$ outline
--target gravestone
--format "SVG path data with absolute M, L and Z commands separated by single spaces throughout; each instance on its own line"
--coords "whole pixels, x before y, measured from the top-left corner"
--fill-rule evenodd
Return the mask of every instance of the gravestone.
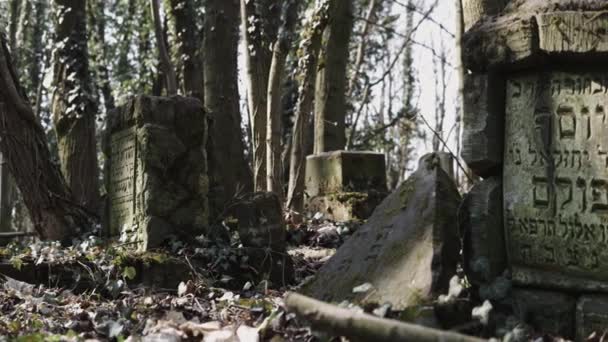
M 206 153 L 206 119 L 200 100 L 176 96 L 169 97 L 136 96 L 110 113 L 103 145 L 105 160 L 105 181 L 107 200 L 104 224 L 106 235 L 120 238 L 124 242 L 142 250 L 153 249 L 172 236 L 190 239 L 205 232 L 208 222 L 208 187 Z
M 358 151 L 334 151 L 308 156 L 306 164 L 306 181 L 307 211 L 312 213 L 321 212 L 327 218 L 337 221 L 347 221 L 355 219 L 365 219 L 369 217 L 375 208 L 384 198 L 387 192 L 385 156 L 381 153 Z
M 305 293 L 322 300 L 338 302 L 345 300 L 351 300 L 361 304 L 379 304 L 390 303 L 395 310 L 429 303 L 436 295 L 447 292 L 450 278 L 455 274 L 460 249 L 456 221 L 456 211 L 461 199 L 453 180 L 441 169 L 439 156 L 432 154 L 422 157 L 417 171 L 382 202 L 363 226 L 339 248 L 335 255 L 319 270 L 314 281 L 304 288 Z
M 608 73 L 547 71 L 512 75 L 507 82 L 504 171 L 504 207 L 506 235 L 514 281 L 519 283 L 536 285 L 547 284 L 568 289 L 589 290 L 608 289 L 608 166 L 608 124 L 606 120 L 608 100 Z
M 562 317 L 575 317 L 571 300 L 561 302 L 553 300 L 560 296 L 578 299 L 576 330 L 579 338 L 592 327 L 608 326 L 608 316 L 602 306 L 592 304 L 591 293 L 608 292 L 608 141 L 608 69 L 604 66 L 608 53 L 608 7 L 605 1 L 572 0 L 568 1 L 550 0 L 544 1 L 528 0 L 510 1 L 493 8 L 476 7 L 480 0 L 464 0 L 464 20 L 467 30 L 463 38 L 463 62 L 468 71 L 464 100 L 462 156 L 474 173 L 487 181 L 502 179 L 502 199 L 474 189 L 473 196 L 486 198 L 489 203 L 475 208 L 469 206 L 469 217 L 485 218 L 474 222 L 470 219 L 464 229 L 474 235 L 471 241 L 485 241 L 488 221 L 498 226 L 502 215 L 502 226 L 492 232 L 504 232 L 504 237 L 495 235 L 491 242 L 494 248 L 500 248 L 501 239 L 514 286 L 525 293 L 546 293 L 551 300 L 536 300 L 536 304 L 526 306 L 529 316 L 540 316 L 552 309 L 563 313 Z M 503 207 L 502 213 L 487 217 L 488 208 Z M 479 255 L 488 254 L 489 250 L 472 248 Z M 470 268 L 465 270 L 478 281 L 480 277 Z M 499 277 L 498 272 L 490 272 L 492 276 Z M 482 279 L 490 284 L 493 279 Z

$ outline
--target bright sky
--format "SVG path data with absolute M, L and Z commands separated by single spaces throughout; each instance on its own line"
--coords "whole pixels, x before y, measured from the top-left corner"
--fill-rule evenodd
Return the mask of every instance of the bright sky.
M 435 48 L 439 52 L 442 39 L 446 50 L 447 59 L 452 66 L 447 65 L 446 72 L 447 89 L 446 96 L 446 117 L 443 132 L 444 139 L 449 134 L 448 147 L 456 154 L 456 134 L 454 127 L 456 112 L 458 105 L 457 93 L 458 87 L 458 74 L 454 68 L 457 64 L 455 53 L 455 42 L 452 36 L 446 33 L 434 22 L 428 20 L 423 22 L 415 34 L 414 40 Z M 418 46 L 414 46 L 414 64 L 419 82 L 418 91 L 418 107 L 431 126 L 435 124 L 435 81 L 433 71 L 433 53 L 428 49 Z M 456 32 L 455 3 L 439 0 L 435 9 L 430 16 L 435 21 L 440 23 L 452 33 Z M 427 136 L 426 143 L 419 142 L 416 146 L 416 160 L 422 155 L 432 151 L 432 142 L 433 132 L 425 126 L 424 128 Z M 429 9 L 436 0 L 420 0 L 419 8 Z M 415 25 L 422 19 L 422 15 L 417 14 L 414 19 Z

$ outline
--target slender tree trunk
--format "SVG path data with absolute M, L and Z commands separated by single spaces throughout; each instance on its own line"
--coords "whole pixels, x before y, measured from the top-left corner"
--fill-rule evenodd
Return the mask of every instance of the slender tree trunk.
M 205 107 L 211 119 L 211 126 L 207 151 L 209 156 L 210 196 L 213 216 L 219 215 L 224 209 L 225 205 L 239 193 L 243 191 L 247 192 L 252 190 L 251 172 L 244 156 L 244 147 L 242 139 L 241 120 L 238 99 L 237 58 L 239 15 L 239 5 L 238 0 L 207 0 L 204 36 L 204 85 Z
M 89 14 L 93 38 L 92 38 L 95 48 L 95 54 L 91 57 L 95 62 L 96 73 L 97 77 L 98 87 L 101 93 L 106 111 L 113 109 L 115 106 L 115 100 L 111 90 L 109 71 L 107 65 L 109 64 L 108 55 L 108 51 L 105 37 L 106 35 L 106 19 L 105 10 L 106 0 L 89 0 Z
M 89 72 L 86 21 L 86 2 L 81 0 L 55 0 L 55 8 L 57 21 L 56 26 L 53 77 L 55 88 L 52 99 L 52 107 L 53 119 L 57 136 L 60 162 L 63 174 L 72 190 L 77 203 L 94 213 L 99 211 L 98 167 L 95 128 L 95 118 L 97 107 L 92 97 L 93 90 Z
M 312 127 L 311 113 L 314 99 L 314 87 L 316 80 L 318 60 L 318 56 L 321 46 L 323 32 L 327 24 L 328 2 L 323 2 L 317 8 L 302 32 L 300 46 L 302 58 L 299 62 L 298 73 L 300 81 L 300 89 L 296 106 L 295 122 L 292 137 L 287 208 L 299 212 L 303 211 L 304 203 L 304 192 L 305 160 L 308 140 L 307 136 Z
M 199 98 L 202 102 L 204 98 L 203 79 L 204 78 L 200 45 L 201 40 L 197 28 L 196 8 L 192 0 L 169 0 L 170 8 L 177 47 L 178 60 L 180 78 L 183 83 L 183 93 L 187 96 L 191 96 Z
M 0 110 L 3 120 L 0 120 L 0 150 L 6 159 L 10 173 L 14 175 L 17 184 L 23 195 L 25 204 L 29 210 L 34 226 L 42 238 L 69 242 L 74 233 L 86 226 L 89 222 L 90 218 L 72 196 L 70 189 L 62 177 L 60 171 L 52 162 L 46 142 L 45 132 L 35 116 L 23 93 L 19 91 L 20 86 L 11 62 L 7 41 L 0 35 Z
M 359 73 L 364 60 L 366 47 L 367 39 L 376 9 L 377 5 L 377 0 L 370 0 L 368 6 L 364 21 L 360 39 L 361 39 L 357 47 L 353 70 L 348 82 L 347 93 L 347 97 L 349 100 L 352 96 L 355 88 L 355 83 L 357 79 Z
M 241 25 L 245 55 L 247 77 L 246 82 L 248 94 L 248 103 L 252 135 L 253 168 L 254 186 L 255 191 L 263 191 L 267 190 L 266 181 L 267 174 L 266 170 L 267 158 L 266 144 L 267 134 L 267 96 L 269 72 L 272 58 L 272 52 L 271 45 L 275 40 L 277 34 L 280 11 L 282 1 L 270 0 L 241 0 Z
M 16 40 L 18 27 L 20 7 L 21 0 L 10 0 L 9 8 L 10 12 L 9 19 L 9 28 L 8 32 L 9 36 L 9 44 L 11 51 L 15 50 L 17 39 Z
M 267 158 L 266 167 L 267 177 L 266 181 L 267 187 L 267 191 L 276 193 L 282 202 L 284 196 L 283 191 L 283 178 L 282 174 L 283 168 L 281 164 L 281 128 L 282 104 L 281 97 L 286 59 L 291 46 L 293 33 L 298 15 L 298 5 L 297 0 L 286 0 L 282 13 L 283 22 L 273 47 L 273 53 L 269 76 L 267 99 L 268 103 L 267 110 L 267 121 L 266 154 Z
M 347 80 L 346 73 L 349 60 L 349 45 L 351 33 L 353 26 L 352 0 L 337 0 L 330 2 L 330 8 L 329 12 L 330 20 L 327 28 L 326 37 L 320 60 L 323 67 L 319 69 L 316 82 L 315 97 L 315 129 L 314 152 L 316 154 L 324 152 L 344 149 L 346 142 L 345 124 L 346 110 L 346 84 Z
M 167 94 L 169 96 L 177 94 L 177 83 L 175 71 L 170 59 L 170 58 L 163 34 L 163 27 L 160 16 L 160 8 L 159 0 L 150 0 L 150 5 L 155 31 L 157 46 L 159 51 L 160 63 L 163 73 L 165 77 Z

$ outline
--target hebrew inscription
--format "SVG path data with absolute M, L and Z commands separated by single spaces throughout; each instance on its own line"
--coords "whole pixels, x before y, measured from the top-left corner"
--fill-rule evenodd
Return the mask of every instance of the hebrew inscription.
M 135 222 L 135 212 L 136 204 L 135 197 L 136 175 L 136 129 L 134 127 L 112 134 L 111 141 L 110 187 L 108 190 L 108 194 L 110 201 L 110 221 L 111 230 L 115 232 L 120 232 L 125 224 L 129 229 Z
M 504 186 L 505 226 L 511 265 L 515 268 L 537 269 L 554 272 L 566 277 L 608 280 L 608 124 L 606 117 L 608 102 L 608 73 L 586 73 L 552 72 L 512 77 L 507 82 L 506 114 L 505 123 Z

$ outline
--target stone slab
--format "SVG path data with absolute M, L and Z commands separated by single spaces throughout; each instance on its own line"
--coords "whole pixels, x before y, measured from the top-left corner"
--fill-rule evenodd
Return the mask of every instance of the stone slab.
M 585 295 L 580 297 L 577 303 L 576 314 L 576 341 L 586 341 L 594 332 L 598 338 L 608 332 L 608 296 L 596 295 Z
M 608 53 L 608 12 L 604 11 L 564 11 L 558 12 L 541 13 L 536 16 L 539 30 L 539 46 L 542 51 L 553 54 L 559 53 L 582 54 Z
M 107 129 L 104 136 L 103 149 L 106 158 L 105 169 L 105 186 L 108 195 L 104 223 L 105 235 L 119 237 L 124 242 L 143 250 L 157 247 L 172 235 L 187 239 L 203 233 L 208 223 L 208 186 L 206 152 L 206 121 L 202 104 L 196 98 L 135 96 L 109 114 Z
M 461 156 L 473 172 L 477 175 L 483 177 L 499 174 L 503 159 L 504 131 L 504 98 L 505 82 L 504 77 L 494 73 L 488 74 L 479 74 L 465 75 L 464 107 L 463 122 L 462 147 Z
M 334 151 L 309 156 L 307 157 L 306 166 L 306 193 L 309 198 L 317 196 L 341 192 L 365 192 L 372 190 L 383 192 L 387 192 L 386 177 L 386 167 L 384 154 L 380 153 L 361 151 Z
M 526 289 L 519 288 L 512 291 L 514 313 L 520 320 L 529 324 L 534 328 L 536 332 L 569 339 L 574 337 L 575 329 L 575 316 L 576 298 L 570 295 L 558 292 L 546 291 L 526 288 Z
M 608 160 L 608 124 L 606 117 L 608 98 L 608 71 L 554 72 L 515 73 L 507 82 L 505 145 L 503 181 L 505 232 L 514 283 L 572 290 L 608 291 Z
M 460 245 L 456 224 L 457 208 L 460 202 L 460 196 L 453 182 L 440 166 L 439 158 L 433 153 L 422 158 L 418 170 L 395 191 L 384 200 L 365 224 L 355 232 L 317 274 L 316 279 L 302 290 L 306 293 L 321 300 L 339 302 L 343 300 L 351 300 L 362 304 L 371 303 L 380 304 L 391 303 L 393 308 L 399 310 L 424 303 L 440 293 L 447 293 L 450 278 L 455 274 L 459 256 Z M 367 291 L 353 293 L 353 288 L 368 283 L 372 285 Z
M 463 252 L 464 262 L 463 267 L 469 281 L 475 285 L 493 282 L 495 278 L 503 274 L 507 267 L 507 256 L 504 236 L 503 217 L 503 204 L 502 181 L 501 177 L 493 177 L 482 181 L 474 186 L 464 199 L 459 211 L 459 224 L 463 238 Z
M 608 55 L 608 11 L 600 6 L 592 6 L 593 1 L 562 1 L 551 4 L 547 1 L 520 1 L 524 6 L 519 10 L 507 10 L 500 15 L 486 18 L 465 33 L 463 41 L 463 59 L 467 68 L 477 72 L 484 72 L 494 69 L 518 69 L 544 63 L 554 57 L 559 61 L 579 62 L 593 60 L 601 63 Z M 525 3 L 547 3 L 545 8 L 530 6 L 526 7 Z

